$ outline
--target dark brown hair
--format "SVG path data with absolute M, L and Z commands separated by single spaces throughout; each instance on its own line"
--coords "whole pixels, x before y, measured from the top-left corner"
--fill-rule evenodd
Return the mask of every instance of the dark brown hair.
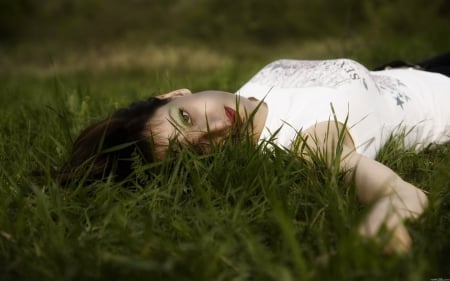
M 86 183 L 106 178 L 108 176 L 112 176 L 115 181 L 123 180 L 133 172 L 133 164 L 137 156 L 147 162 L 152 162 L 156 160 L 154 151 L 154 144 L 151 137 L 144 135 L 144 131 L 148 131 L 148 122 L 156 110 L 168 102 L 168 99 L 160 99 L 152 97 L 147 100 L 133 103 L 126 108 L 119 109 L 109 117 L 93 124 L 82 131 L 75 141 L 68 161 L 62 168 L 56 177 L 61 184 L 65 185 L 72 181 L 78 181 L 82 180 Z

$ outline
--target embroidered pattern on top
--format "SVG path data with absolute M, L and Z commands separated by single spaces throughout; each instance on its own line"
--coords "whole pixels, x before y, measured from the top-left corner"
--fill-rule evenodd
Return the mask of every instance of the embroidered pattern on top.
M 314 61 L 278 60 L 268 65 L 255 75 L 250 81 L 255 83 L 286 88 L 295 88 L 318 87 L 336 88 L 348 84 L 352 83 L 356 80 L 360 80 L 365 90 L 368 90 L 367 83 L 360 73 L 362 72 L 362 67 L 352 60 L 345 59 Z
M 406 85 L 398 79 L 389 76 L 381 75 L 377 74 L 372 76 L 375 83 L 379 89 L 380 94 L 387 94 L 392 97 L 394 101 L 396 106 L 399 106 L 403 111 L 404 107 L 404 104 L 409 102 L 411 99 L 406 93 Z

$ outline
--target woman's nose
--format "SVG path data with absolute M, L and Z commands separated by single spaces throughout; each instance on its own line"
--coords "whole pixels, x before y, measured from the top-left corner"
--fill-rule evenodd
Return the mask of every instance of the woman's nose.
M 206 120 L 205 124 L 204 125 L 203 131 L 208 132 L 222 131 L 230 127 L 231 124 L 227 124 L 229 123 L 225 121 L 227 120 Z

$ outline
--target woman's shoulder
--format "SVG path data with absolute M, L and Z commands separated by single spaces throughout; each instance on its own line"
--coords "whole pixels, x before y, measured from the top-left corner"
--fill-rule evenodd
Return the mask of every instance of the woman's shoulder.
M 344 58 L 322 59 L 303 59 L 285 58 L 281 58 L 271 62 L 267 64 L 264 68 L 290 67 L 296 66 L 299 67 L 314 67 L 320 65 L 331 65 L 354 64 L 361 65 L 360 63 L 352 59 L 348 58 Z

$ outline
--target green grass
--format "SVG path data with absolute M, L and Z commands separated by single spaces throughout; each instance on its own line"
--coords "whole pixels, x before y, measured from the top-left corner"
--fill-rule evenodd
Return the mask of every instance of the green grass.
M 67 158 L 72 140 L 83 127 L 131 101 L 175 88 L 188 87 L 194 90 L 211 89 L 235 90 L 259 67 L 266 63 L 266 58 L 243 63 L 236 59 L 212 69 L 190 69 L 164 68 L 70 73 L 62 75 L 39 76 L 26 74 L 3 74 L 0 78 L 0 101 L 2 105 L 0 126 L 0 280 L 427 280 L 440 277 L 449 279 L 448 254 L 450 250 L 450 145 L 418 153 L 403 150 L 393 141 L 381 152 L 379 159 L 391 167 L 406 179 L 429 192 L 430 206 L 420 220 L 407 224 L 414 242 L 411 253 L 403 256 L 383 254 L 382 245 L 359 238 L 356 230 L 367 209 L 356 201 L 353 187 L 342 183 L 341 175 L 326 171 L 320 163 L 308 164 L 291 153 L 279 150 L 269 154 L 263 146 L 255 148 L 245 143 L 238 145 L 225 145 L 207 156 L 197 156 L 186 150 L 173 160 L 151 165 L 141 165 L 135 178 L 148 177 L 144 185 L 136 183 L 128 189 L 111 182 L 61 188 L 50 177 L 50 172 Z M 37 178 L 30 175 L 35 170 L 44 171 L 44 176 Z

